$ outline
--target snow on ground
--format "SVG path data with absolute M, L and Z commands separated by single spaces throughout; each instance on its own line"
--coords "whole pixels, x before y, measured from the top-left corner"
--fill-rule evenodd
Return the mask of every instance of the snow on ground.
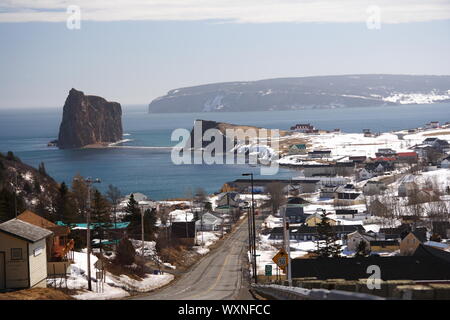
M 169 213 L 169 219 L 173 222 L 182 222 L 191 221 L 194 219 L 194 215 L 193 212 L 186 210 L 181 210 L 177 209 Z
M 433 171 L 421 172 L 415 175 L 411 174 L 407 174 L 401 177 L 391 184 L 389 186 L 390 191 L 394 194 L 396 194 L 399 187 L 402 183 L 407 182 L 414 182 L 420 185 L 424 185 L 428 181 L 435 183 L 441 188 L 441 191 L 445 191 L 446 187 L 450 185 L 450 169 L 446 168 L 434 170 Z
M 407 152 L 413 146 L 422 143 L 426 138 L 434 136 L 444 140 L 450 140 L 450 129 L 444 129 L 421 130 L 413 134 L 406 134 L 408 131 L 403 131 L 383 133 L 377 136 L 366 137 L 361 133 L 339 133 L 335 132 L 316 135 L 301 135 L 300 137 L 309 141 L 312 146 L 311 150 L 331 150 L 331 158 L 327 160 L 339 160 L 351 156 L 363 156 L 374 157 L 378 149 L 383 148 L 390 148 L 398 152 Z M 317 160 L 307 160 L 307 155 L 291 155 L 280 158 L 277 163 L 284 164 L 291 164 L 295 165 L 306 164 L 319 164 L 324 162 Z M 404 134 L 402 139 L 396 134 Z
M 29 171 L 27 171 L 23 176 L 22 174 L 23 179 L 31 183 L 33 183 L 34 179 L 33 181 L 33 176 L 31 172 Z
M 180 204 L 189 205 L 192 203 L 190 201 L 186 200 L 160 200 L 162 201 L 157 201 L 158 204 L 165 206 L 182 205 Z
M 116 299 L 125 297 L 130 295 L 129 290 L 140 292 L 146 292 L 155 289 L 168 283 L 173 280 L 174 276 L 170 274 L 156 275 L 148 275 L 140 281 L 131 278 L 125 275 L 116 276 L 106 271 L 105 283 L 103 285 L 103 292 L 96 292 L 95 269 L 94 265 L 98 258 L 94 255 L 91 254 L 90 262 L 91 266 L 92 292 L 87 290 L 88 286 L 87 275 L 87 256 L 86 252 L 74 252 L 74 264 L 71 265 L 71 272 L 68 278 L 67 283 L 69 289 L 79 290 L 79 294 L 73 295 L 74 298 L 82 300 L 95 300 Z M 51 282 L 50 278 L 48 281 Z
M 450 169 L 439 169 L 434 171 L 422 172 L 417 178 L 416 182 L 420 185 L 425 184 L 427 180 L 430 180 L 437 183 L 437 185 L 441 187 L 443 191 L 448 186 L 450 186 Z
M 209 247 L 219 240 L 221 235 L 221 232 L 217 231 L 214 232 L 210 231 L 199 231 L 201 232 L 197 232 L 197 246 L 194 246 L 194 250 L 199 254 L 204 255 L 206 254 L 211 250 L 207 247 Z
M 278 227 L 282 226 L 282 218 L 274 217 L 273 215 L 269 215 L 264 221 L 262 225 L 266 228 L 271 228 Z
M 382 98 L 382 100 L 390 102 L 398 103 L 403 104 L 430 104 L 439 101 L 450 99 L 450 95 L 444 94 L 440 95 L 433 91 L 427 93 L 399 93 L 391 94 L 390 96 Z
M 436 137 L 442 140 L 445 140 L 450 141 L 450 129 L 437 128 L 439 129 L 434 129 L 422 130 L 412 134 L 408 134 L 404 136 L 404 140 L 407 140 L 414 145 L 415 144 L 420 144 L 427 138 L 432 137 Z
M 254 200 L 260 200 L 264 201 L 269 199 L 269 196 L 265 194 L 254 194 Z M 252 195 L 250 194 L 240 194 L 240 199 L 244 201 L 251 201 L 252 197 Z

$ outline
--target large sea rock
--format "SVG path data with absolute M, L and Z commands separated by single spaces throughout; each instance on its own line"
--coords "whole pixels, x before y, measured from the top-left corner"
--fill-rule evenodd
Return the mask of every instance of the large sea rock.
M 84 93 L 75 89 L 71 89 L 64 105 L 63 116 L 60 127 L 57 145 L 60 149 L 80 148 L 91 145 L 105 145 L 109 143 L 113 143 L 121 140 L 123 136 L 122 119 L 122 112 L 121 105 L 116 102 L 110 102 L 101 97 L 85 95 Z

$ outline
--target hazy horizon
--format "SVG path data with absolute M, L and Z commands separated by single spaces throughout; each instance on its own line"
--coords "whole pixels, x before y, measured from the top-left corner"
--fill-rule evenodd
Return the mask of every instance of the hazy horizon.
M 207 3 L 201 0 L 165 1 L 118 0 L 114 6 L 102 0 L 88 0 L 68 1 L 48 0 L 42 4 L 32 0 L 10 1 L 0 1 L 0 34 L 5 44 L 0 52 L 0 109 L 56 107 L 62 106 L 71 88 L 127 105 L 147 104 L 173 89 L 213 83 L 327 75 L 370 74 L 450 75 L 450 2 L 440 0 L 421 1 L 413 0 L 400 0 L 394 4 L 387 0 L 369 1 L 342 0 L 338 3 L 330 0 L 309 1 L 273 0 L 263 1 L 247 0 L 238 2 L 218 0 Z M 81 14 L 80 29 L 69 29 L 66 22 L 71 15 L 66 12 L 68 5 L 79 5 Z M 369 27 L 373 5 L 379 6 L 379 26 Z

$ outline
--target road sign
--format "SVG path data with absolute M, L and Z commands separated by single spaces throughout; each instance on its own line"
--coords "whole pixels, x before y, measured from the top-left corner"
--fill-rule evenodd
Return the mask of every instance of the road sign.
M 284 249 L 280 249 L 278 253 L 274 256 L 272 260 L 277 264 L 279 268 L 283 270 L 284 272 L 286 271 L 286 267 L 288 263 L 288 256 L 285 250 Z
M 268 276 L 272 276 L 272 265 L 265 265 L 265 275 Z

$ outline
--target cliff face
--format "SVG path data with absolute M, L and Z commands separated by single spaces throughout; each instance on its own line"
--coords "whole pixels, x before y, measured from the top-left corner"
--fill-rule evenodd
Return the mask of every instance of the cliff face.
M 116 102 L 110 102 L 98 96 L 86 96 L 83 92 L 71 89 L 65 103 L 63 113 L 63 118 L 60 127 L 57 145 L 61 149 L 80 148 L 88 145 L 97 144 L 113 143 L 122 139 L 123 133 L 122 122 L 121 118 L 122 114 L 121 105 Z

